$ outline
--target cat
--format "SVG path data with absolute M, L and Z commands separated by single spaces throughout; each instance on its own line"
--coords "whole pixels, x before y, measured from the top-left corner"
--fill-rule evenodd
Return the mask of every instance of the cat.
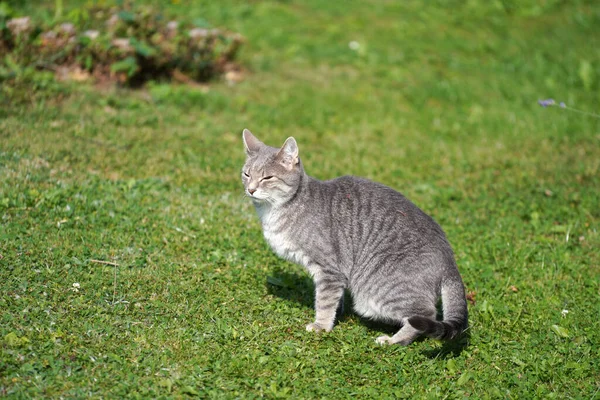
M 289 137 L 280 149 L 265 145 L 245 128 L 242 134 L 247 158 L 242 170 L 242 180 L 246 195 L 252 200 L 261 222 L 265 239 L 278 256 L 305 267 L 314 279 L 316 320 L 306 326 L 307 331 L 332 331 L 337 314 L 343 305 L 344 290 L 348 289 L 352 297 L 354 309 L 361 316 L 402 326 L 392 337 L 385 335 L 377 338 L 376 343 L 408 345 L 421 335 L 441 339 L 453 339 L 467 329 L 468 315 L 464 286 L 455 261 L 453 251 L 442 229 L 436 222 L 400 193 L 386 186 L 362 178 L 347 176 L 327 181 L 320 181 L 307 175 L 300 160 L 298 146 L 294 137 Z M 443 321 L 436 320 L 436 305 L 441 297 Z

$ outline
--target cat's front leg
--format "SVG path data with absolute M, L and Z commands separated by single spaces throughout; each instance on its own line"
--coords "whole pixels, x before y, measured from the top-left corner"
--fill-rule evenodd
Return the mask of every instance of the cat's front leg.
M 320 331 L 331 331 L 334 325 L 337 312 L 343 299 L 345 285 L 343 280 L 334 274 L 328 274 L 321 271 L 314 275 L 315 289 L 315 305 L 316 317 L 314 322 L 306 326 L 307 331 L 319 332 Z

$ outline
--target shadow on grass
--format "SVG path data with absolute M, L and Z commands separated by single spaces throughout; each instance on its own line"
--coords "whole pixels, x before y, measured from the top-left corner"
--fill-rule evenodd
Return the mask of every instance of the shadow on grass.
M 398 331 L 402 326 L 401 324 L 397 324 L 365 318 L 357 315 L 360 322 L 362 324 L 366 327 L 371 331 L 377 332 L 379 334 L 384 334 L 390 336 L 398 332 Z
M 470 333 L 468 329 L 461 335 L 455 339 L 443 342 L 443 344 L 441 348 L 432 349 L 423 351 L 422 354 L 431 359 L 438 359 L 436 358 L 444 359 L 455 358 L 459 356 L 468 346 L 470 342 Z
M 288 272 L 280 268 L 276 268 L 267 279 L 266 285 L 268 293 L 283 299 L 296 302 L 308 308 L 314 308 L 314 285 L 309 276 Z

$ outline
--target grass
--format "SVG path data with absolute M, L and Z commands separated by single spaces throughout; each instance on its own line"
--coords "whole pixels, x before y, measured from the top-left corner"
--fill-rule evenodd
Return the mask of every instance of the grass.
M 233 86 L 217 82 L 203 89 L 155 82 L 138 92 L 26 79 L 0 102 L 0 308 L 0 395 L 16 398 L 105 397 L 294 398 L 600 398 L 599 323 L 600 119 L 536 105 L 537 99 L 550 97 L 595 114 L 600 108 L 599 6 L 593 2 L 503 2 L 510 13 L 491 2 L 320 2 L 316 1 L 190 2 L 181 0 L 163 6 L 174 15 L 204 18 L 212 24 L 240 32 L 248 38 L 240 59 L 249 70 L 244 82 Z M 281 261 L 267 248 L 252 206 L 242 194 L 239 172 L 244 156 L 240 133 L 245 126 L 274 146 L 295 135 L 307 172 L 323 180 L 348 173 L 368 177 L 400 190 L 440 222 L 453 245 L 466 286 L 476 297 L 470 308 L 471 337 L 467 348 L 424 339 L 408 347 L 378 347 L 373 339 L 388 328 L 368 323 L 348 311 L 331 334 L 315 335 L 303 330 L 312 317 L 312 284 L 300 267 Z M 22 5 L 23 12 L 54 14 L 51 2 L 44 8 Z M 358 51 L 348 48 L 351 41 L 359 42 Z

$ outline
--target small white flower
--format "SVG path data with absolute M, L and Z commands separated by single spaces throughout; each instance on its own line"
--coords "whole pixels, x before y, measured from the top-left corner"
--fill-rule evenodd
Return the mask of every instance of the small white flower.
M 82 34 L 92 40 L 95 40 L 99 35 L 99 31 L 95 30 L 87 30 Z
M 356 41 L 350 41 L 348 45 L 350 49 L 354 51 L 358 51 L 360 47 L 360 44 Z
M 195 29 L 191 29 L 188 33 L 191 38 L 196 39 L 206 37 L 209 35 L 210 31 L 206 29 L 200 28 L 193 28 Z
M 57 38 L 57 33 L 54 31 L 47 31 L 49 32 L 42 33 L 40 36 L 46 41 L 51 41 Z
M 566 317 L 566 316 L 569 312 L 569 310 L 565 309 L 564 308 L 561 312 L 562 316 L 565 317 Z
M 106 24 L 110 27 L 114 27 L 119 21 L 119 17 L 117 14 L 113 14 L 107 21 Z
M 111 44 L 121 50 L 125 51 L 129 51 L 133 50 L 133 48 L 130 44 L 130 42 L 129 38 L 116 38 L 112 40 Z
M 18 35 L 29 30 L 31 26 L 29 17 L 23 17 L 21 18 L 14 18 L 7 21 L 6 24 L 7 28 L 11 31 L 13 35 Z
M 71 23 L 64 23 L 60 25 L 59 29 L 63 32 L 70 35 L 75 33 L 75 28 L 73 24 Z
M 73 292 L 78 292 L 80 288 L 80 284 L 77 282 L 76 282 L 72 284 L 72 286 L 71 290 L 75 291 Z

